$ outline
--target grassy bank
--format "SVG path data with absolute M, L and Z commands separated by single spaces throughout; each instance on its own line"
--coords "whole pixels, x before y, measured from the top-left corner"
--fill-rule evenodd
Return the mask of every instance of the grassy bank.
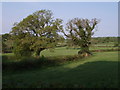
M 100 87 L 118 87 L 118 52 L 103 52 L 101 53 L 94 53 L 94 55 L 88 58 L 81 59 L 58 66 L 49 67 L 44 69 L 39 68 L 31 70 L 18 72 L 9 74 L 3 73 L 3 88 L 8 87 L 15 88 L 31 88 L 31 87 L 35 88 L 54 87 L 52 88 L 57 87 L 61 88 L 64 87 L 75 87 L 86 88 L 93 87 L 91 88 Z

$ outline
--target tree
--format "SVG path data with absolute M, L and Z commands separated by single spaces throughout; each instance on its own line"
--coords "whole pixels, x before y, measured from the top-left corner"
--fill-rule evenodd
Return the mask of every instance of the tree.
M 58 32 L 62 29 L 62 20 L 60 19 L 54 19 L 52 15 L 54 14 L 49 10 L 39 10 L 41 11 L 36 11 L 36 12 L 23 19 L 21 22 L 17 23 L 15 23 L 13 29 L 12 27 L 11 35 L 12 33 L 14 40 L 15 38 L 14 42 L 18 45 L 16 45 L 15 44 L 15 49 L 19 54 L 20 50 L 16 50 L 17 49 L 18 49 L 20 48 L 16 48 L 17 47 L 21 47 L 21 49 L 22 53 L 21 54 L 25 52 L 27 51 L 31 52 L 35 52 L 35 56 L 39 57 L 41 51 L 45 49 L 48 49 L 54 47 L 57 43 L 58 39 L 59 40 L 58 36 L 59 36 Z M 26 50 L 25 48 L 26 46 Z
M 3 53 L 7 53 L 12 52 L 13 45 L 13 41 L 10 34 L 6 33 L 7 34 L 3 34 L 1 35 L 2 41 L 2 51 Z
M 62 30 L 63 34 L 70 40 L 71 40 L 71 44 L 72 43 L 75 45 L 79 45 L 81 47 L 81 51 L 77 52 L 80 54 L 81 54 L 85 53 L 86 55 L 90 54 L 89 47 L 91 43 L 91 36 L 95 33 L 93 31 L 98 23 L 98 20 L 96 18 L 91 20 L 85 19 L 73 18 L 75 19 L 70 20 L 66 25 L 66 26 L 65 30 Z

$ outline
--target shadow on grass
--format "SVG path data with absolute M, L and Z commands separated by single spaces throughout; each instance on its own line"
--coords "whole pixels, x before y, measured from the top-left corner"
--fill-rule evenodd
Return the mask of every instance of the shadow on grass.
M 118 62 L 112 61 L 96 61 L 94 62 L 89 62 L 85 63 L 73 68 L 66 67 L 59 68 L 59 67 L 43 70 L 44 71 L 35 70 L 34 73 L 30 72 L 24 73 L 20 73 L 19 75 L 15 76 L 7 76 L 7 78 L 3 77 L 3 88 L 9 87 L 14 88 L 22 87 L 27 88 L 118 88 Z
M 3 71 L 7 72 L 6 71 L 6 70 L 9 71 L 16 71 L 14 72 L 18 71 L 22 71 L 25 70 L 23 71 L 27 70 L 25 71 L 33 69 L 42 68 L 53 66 L 58 66 L 64 63 L 69 61 L 73 61 L 78 59 L 82 59 L 84 57 L 82 56 L 76 55 L 70 56 L 56 57 L 45 57 L 43 56 L 39 58 L 29 57 L 30 58 L 26 57 L 25 59 L 25 57 L 19 60 L 18 60 L 13 56 L 11 56 L 3 55 L 2 58 L 3 63 L 2 61 L 2 67 Z

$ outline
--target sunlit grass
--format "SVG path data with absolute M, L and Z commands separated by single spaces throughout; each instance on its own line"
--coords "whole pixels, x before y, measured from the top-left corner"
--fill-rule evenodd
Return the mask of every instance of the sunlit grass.
M 49 67 L 45 69 L 37 69 L 25 71 L 19 73 L 19 72 L 12 74 L 4 74 L 3 72 L 3 87 L 19 87 L 28 88 L 35 87 L 33 88 L 48 87 L 79 87 L 83 88 L 90 87 L 94 88 L 97 87 L 103 88 L 101 87 L 118 87 L 118 52 L 104 52 L 100 53 L 94 53 L 94 55 L 93 56 L 82 59 L 64 64 L 60 66 L 57 66 Z
M 67 47 L 61 47 L 53 49 L 53 51 L 47 50 L 45 50 L 41 52 L 41 57 L 42 55 L 47 57 L 54 56 L 59 56 L 72 55 L 78 54 L 78 51 L 80 51 L 80 48 L 68 48 L 67 50 Z M 98 50 L 111 49 L 117 49 L 117 47 L 90 47 L 90 50 Z

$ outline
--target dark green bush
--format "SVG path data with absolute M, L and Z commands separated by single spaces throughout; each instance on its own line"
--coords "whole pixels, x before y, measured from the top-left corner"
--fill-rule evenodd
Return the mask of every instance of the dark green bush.
M 22 59 L 20 58 L 28 57 L 32 55 L 32 53 L 29 47 L 29 44 L 25 43 L 19 42 L 16 41 L 14 44 L 14 46 L 13 51 L 17 59 Z
M 68 61 L 73 61 L 78 59 L 79 58 L 83 58 L 83 57 L 79 55 L 76 55 L 72 56 L 67 56 L 61 57 L 57 58 L 59 57 L 54 58 L 56 57 L 52 58 L 47 58 L 43 56 L 39 57 L 41 58 L 29 57 L 30 58 L 26 57 L 19 59 L 19 61 L 6 63 L 5 61 L 3 64 L 3 70 L 17 70 L 15 71 L 26 70 L 36 68 L 44 67 L 53 66 L 59 65 Z M 6 58 L 7 59 L 9 58 L 5 57 L 4 60 Z

